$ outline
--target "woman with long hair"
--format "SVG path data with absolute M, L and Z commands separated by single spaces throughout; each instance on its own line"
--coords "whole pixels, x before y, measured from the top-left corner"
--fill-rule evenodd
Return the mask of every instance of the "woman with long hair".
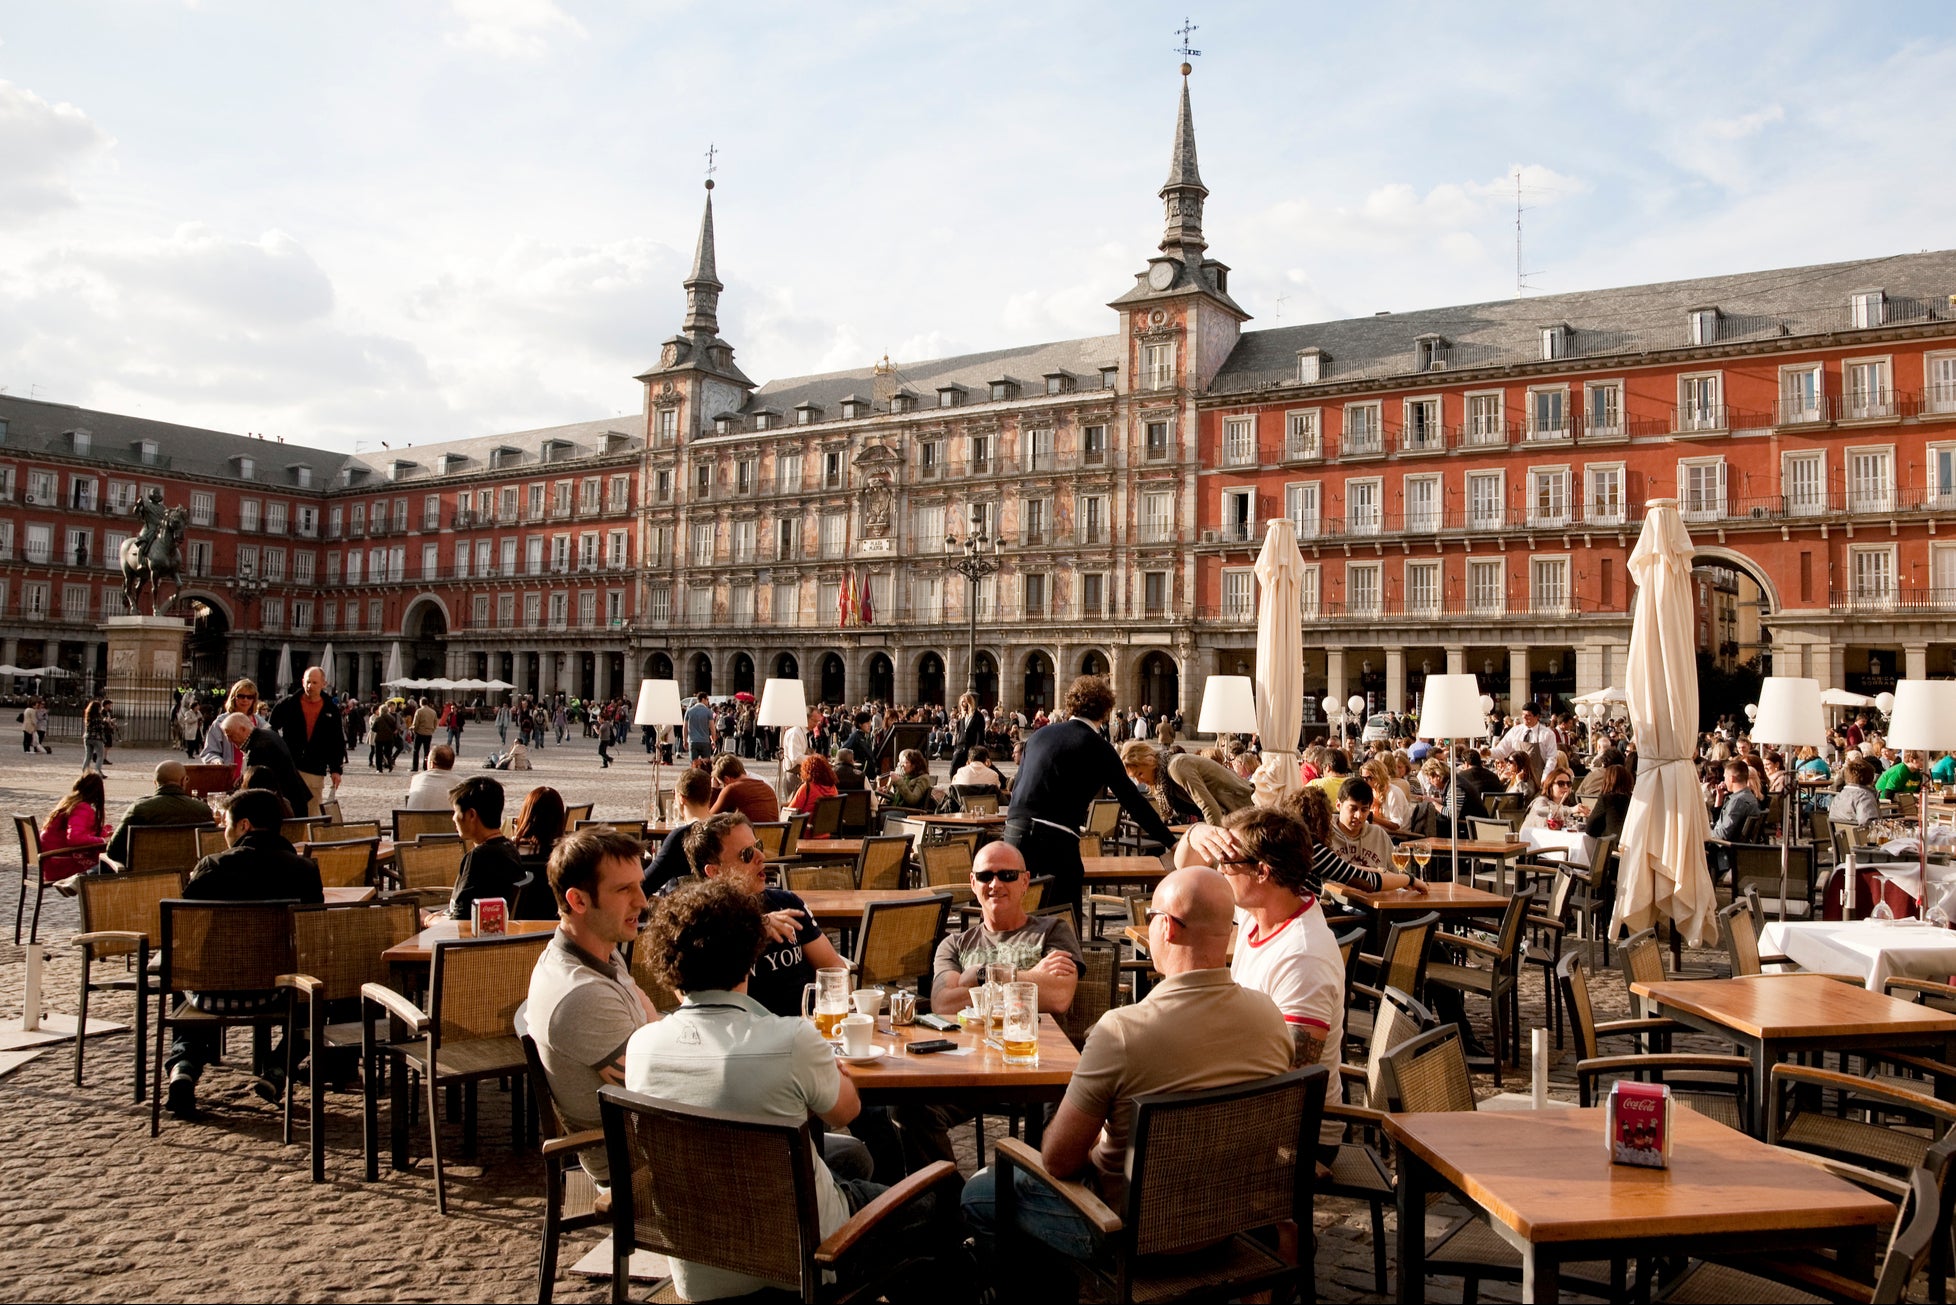
M 44 882 L 56 882 L 93 869 L 113 832 L 106 818 L 106 801 L 103 777 L 99 771 L 87 771 L 77 778 L 69 793 L 49 812 L 40 831 L 42 877 Z
M 821 798 L 837 795 L 838 790 L 835 773 L 826 756 L 812 752 L 802 760 L 800 771 L 802 782 L 785 806 L 811 816 Z
M 105 762 L 111 724 L 105 699 L 94 699 L 86 704 L 83 717 L 85 750 L 84 771 L 100 774 Z
M 540 786 L 530 791 L 518 816 L 513 839 L 522 855 L 547 859 L 567 832 L 567 808 L 562 796 L 552 787 Z

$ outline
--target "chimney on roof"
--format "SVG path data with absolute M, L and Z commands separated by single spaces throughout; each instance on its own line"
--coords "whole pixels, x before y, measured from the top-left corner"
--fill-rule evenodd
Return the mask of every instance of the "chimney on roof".
M 896 369 L 886 353 L 879 362 L 874 365 L 872 381 L 872 404 L 875 411 L 889 411 L 891 398 L 897 387 Z

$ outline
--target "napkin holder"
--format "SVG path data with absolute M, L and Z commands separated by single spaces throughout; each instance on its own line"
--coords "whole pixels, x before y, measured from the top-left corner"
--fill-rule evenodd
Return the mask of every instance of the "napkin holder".
M 1620 1081 L 1612 1085 L 1606 1104 L 1606 1145 L 1612 1163 L 1635 1167 L 1668 1168 L 1673 1124 L 1673 1098 L 1669 1085 Z
M 479 937 L 507 934 L 508 914 L 508 902 L 503 898 L 477 899 L 471 905 L 472 936 Z

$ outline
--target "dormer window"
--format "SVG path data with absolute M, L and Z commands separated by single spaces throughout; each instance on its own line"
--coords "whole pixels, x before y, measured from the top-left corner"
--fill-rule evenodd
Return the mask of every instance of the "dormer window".
M 956 385 L 938 388 L 939 408 L 953 408 L 962 406 L 966 391 L 964 387 Z
M 342 468 L 339 475 L 339 480 L 342 487 L 349 486 L 354 482 L 355 474 L 355 468 L 351 466 L 347 466 Z
M 511 446 L 500 446 L 492 452 L 491 465 L 495 468 L 507 468 L 519 465 L 522 457 L 522 450 Z
M 734 425 L 733 419 L 723 416 L 714 419 L 713 426 L 716 435 L 726 435 L 732 432 Z
M 85 430 L 70 431 L 72 452 L 77 456 L 86 456 L 90 451 L 92 440 L 92 432 Z
M 1049 395 L 1061 394 L 1071 392 L 1073 388 L 1073 378 L 1070 373 L 1062 372 L 1045 374 L 1045 392 Z
M 1720 313 L 1716 306 L 1691 309 L 1688 316 L 1689 334 L 1689 344 L 1696 346 L 1712 345 L 1717 342 Z
M 755 414 L 754 421 L 754 430 L 759 431 L 766 431 L 772 428 L 772 414 L 763 412 Z
M 304 464 L 295 464 L 291 469 L 294 475 L 294 484 L 300 488 L 311 488 L 313 481 L 312 466 Z
M 1571 351 L 1571 329 L 1565 324 L 1558 324 L 1540 329 L 1539 336 L 1542 361 L 1552 361 L 1567 357 Z
M 139 461 L 145 465 L 155 465 L 159 459 L 159 447 L 156 441 L 150 440 L 142 440 L 136 445 Z
M 989 383 L 989 397 L 992 402 L 1007 401 L 1018 397 L 1019 387 L 1017 382 L 1009 378 L 1000 378 Z
M 1306 385 L 1318 383 L 1324 378 L 1328 356 L 1319 348 L 1309 348 L 1299 352 L 1297 356 L 1297 380 L 1299 384 Z
M 387 480 L 392 481 L 398 481 L 404 479 L 417 464 L 406 460 L 397 459 L 389 462 L 387 470 Z
M 568 441 L 558 440 L 548 440 L 543 443 L 540 450 L 541 460 L 545 463 L 554 463 L 569 460 L 575 456 L 576 446 Z
M 1449 353 L 1449 344 L 1444 338 L 1436 334 L 1418 336 L 1415 341 L 1415 354 L 1416 370 L 1421 372 L 1444 368 L 1448 365 Z
M 895 413 L 903 413 L 913 411 L 915 404 L 915 396 L 907 392 L 899 391 L 890 396 L 890 412 Z
M 1102 390 L 1112 391 L 1116 389 L 1119 369 L 1117 365 L 1102 366 L 1099 370 Z
M 820 407 L 812 403 L 805 403 L 795 406 L 796 425 L 807 425 L 812 424 L 819 419 L 822 411 Z
M 235 459 L 238 469 L 239 479 L 250 480 L 255 478 L 255 462 L 252 457 L 240 455 Z M 154 455 L 146 451 L 144 462 L 154 462 Z
M 1856 292 L 1850 297 L 1851 325 L 1857 330 L 1883 326 L 1885 318 L 1885 291 L 1878 289 Z
M 867 405 L 858 398 L 851 396 L 841 400 L 839 406 L 842 419 L 847 420 L 854 420 L 864 415 L 864 411 Z

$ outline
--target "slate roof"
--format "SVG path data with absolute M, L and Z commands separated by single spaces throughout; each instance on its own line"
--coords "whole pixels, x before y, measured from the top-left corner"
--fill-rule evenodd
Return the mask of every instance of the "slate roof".
M 1045 375 L 1063 371 L 1075 376 L 1078 391 L 1098 388 L 1100 368 L 1121 363 L 1121 341 L 1119 335 L 1106 335 L 928 360 L 896 363 L 893 376 L 877 378 L 874 366 L 811 376 L 784 378 L 760 385 L 741 412 L 789 411 L 806 402 L 823 408 L 825 416 L 839 415 L 841 399 L 854 393 L 859 398 L 873 393 L 879 395 L 878 411 L 887 411 L 886 393 L 898 387 L 914 396 L 918 413 L 935 406 L 938 388 L 958 384 L 972 392 L 971 403 L 984 402 L 991 382 L 1005 374 L 1020 381 L 1022 399 L 1043 393 Z
M 1717 345 L 1849 329 L 1850 295 L 1863 290 L 1883 289 L 1886 299 L 1885 325 L 1956 317 L 1956 251 L 1943 251 L 1507 300 L 1245 332 L 1211 385 L 1209 394 L 1245 393 L 1296 383 L 1298 352 L 1315 346 L 1329 356 L 1321 379 L 1327 384 L 1416 374 L 1415 339 L 1434 333 L 1449 343 L 1447 371 L 1542 361 L 1539 329 L 1565 323 L 1573 331 L 1568 357 L 1632 354 L 1688 347 L 1688 311 L 1709 306 L 1720 310 Z

